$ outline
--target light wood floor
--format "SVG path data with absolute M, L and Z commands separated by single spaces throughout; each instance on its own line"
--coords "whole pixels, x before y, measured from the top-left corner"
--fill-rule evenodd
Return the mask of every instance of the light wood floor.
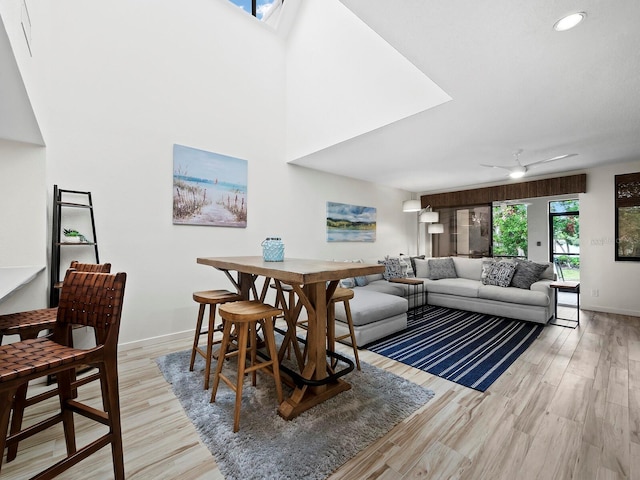
M 640 479 L 640 318 L 582 311 L 580 328 L 574 330 L 548 325 L 530 348 L 483 394 L 363 350 L 360 359 L 393 372 L 436 391 L 436 396 L 428 404 L 335 472 L 330 479 L 407 479 L 411 478 L 510 479 Z M 153 361 L 160 355 L 189 348 L 188 341 L 179 341 L 121 352 L 120 379 L 126 473 L 129 479 L 213 479 L 222 478 L 213 458 L 202 443 Z M 2 466 L 1 479 L 21 479 L 49 464 L 65 453 L 61 425 L 21 443 L 17 460 Z M 113 478 L 109 447 L 61 475 L 61 479 Z M 55 406 L 54 402 L 31 408 L 28 422 Z M 81 438 L 90 439 L 95 427 L 87 428 L 80 418 L 76 424 Z M 90 393 L 99 405 L 99 398 L 94 388 Z

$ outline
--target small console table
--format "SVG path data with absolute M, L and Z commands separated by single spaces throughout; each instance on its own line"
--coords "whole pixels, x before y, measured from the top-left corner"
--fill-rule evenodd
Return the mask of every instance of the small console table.
M 568 328 L 575 328 L 579 325 L 580 317 L 580 282 L 576 281 L 557 281 L 550 284 L 550 288 L 555 289 L 554 318 L 549 323 L 553 325 L 556 325 Z M 577 320 L 558 317 L 558 292 L 567 292 L 576 294 L 577 302 Z M 559 319 L 564 323 L 557 323 Z

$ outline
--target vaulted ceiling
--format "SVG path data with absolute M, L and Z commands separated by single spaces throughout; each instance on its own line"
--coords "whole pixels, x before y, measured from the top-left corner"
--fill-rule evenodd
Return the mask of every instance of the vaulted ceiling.
M 283 5 L 309 10 L 320 23 L 312 37 L 306 24 L 302 43 L 286 47 L 292 60 L 288 77 L 288 161 L 303 166 L 416 192 L 426 192 L 469 187 L 507 180 L 507 170 L 482 165 L 515 166 L 514 153 L 522 150 L 519 159 L 524 165 L 573 152 L 578 155 L 535 166 L 526 176 L 558 174 L 606 164 L 640 159 L 640 27 L 640 3 L 636 0 L 601 1 L 591 0 L 516 2 L 509 0 L 481 1 L 389 0 L 324 0 L 320 3 L 289 0 Z M 0 24 L 1 109 L 14 115 L 0 115 L 0 137 L 42 145 L 43 141 L 4 28 Z M 573 11 L 586 11 L 587 19 L 572 31 L 556 32 L 552 27 L 556 20 Z M 333 58 L 336 68 L 314 69 L 318 57 L 328 66 Z M 306 56 L 312 46 L 317 56 Z M 353 18 L 344 23 L 346 11 Z
M 417 192 L 444 190 L 506 180 L 507 170 L 480 166 L 484 164 L 515 166 L 514 153 L 521 150 L 520 161 L 526 164 L 569 153 L 579 155 L 542 164 L 530 169 L 528 176 L 561 173 L 611 163 L 640 159 L 640 31 L 637 25 L 640 14 L 640 2 L 633 0 L 603 2 L 599 0 L 515 2 L 511 0 L 471 1 L 406 0 L 395 2 L 384 0 L 340 0 L 349 10 L 452 98 L 448 101 L 294 159 L 292 163 L 312 168 Z M 574 11 L 586 11 L 587 19 L 573 30 L 558 33 L 552 28 L 557 19 Z M 354 58 L 353 68 L 358 69 L 358 61 Z

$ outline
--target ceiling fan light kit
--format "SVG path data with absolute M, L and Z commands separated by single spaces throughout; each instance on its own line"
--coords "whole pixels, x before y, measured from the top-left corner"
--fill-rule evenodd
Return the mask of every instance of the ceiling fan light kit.
M 516 178 L 523 178 L 527 170 L 525 166 L 519 166 L 521 167 L 516 167 L 512 168 L 509 174 L 510 177 L 515 179 Z

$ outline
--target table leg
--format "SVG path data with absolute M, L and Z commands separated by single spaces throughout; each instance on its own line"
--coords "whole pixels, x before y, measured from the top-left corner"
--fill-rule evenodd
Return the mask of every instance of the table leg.
M 298 368 L 302 371 L 304 364 L 304 356 L 301 351 L 296 336 L 297 321 L 301 311 L 301 303 L 295 306 L 295 295 L 290 295 L 288 304 L 284 299 L 284 292 L 280 281 L 275 280 L 277 292 L 278 301 L 284 312 L 284 317 L 287 324 L 287 329 L 278 355 L 279 359 L 279 363 L 282 363 L 284 356 L 289 345 L 293 347 L 294 353 L 298 364 Z
M 552 325 L 556 325 L 567 328 L 576 328 L 580 323 L 580 292 L 579 285 L 575 287 L 570 287 L 556 286 L 552 285 L 551 287 L 554 292 L 554 316 L 548 323 Z M 558 298 L 560 292 L 569 292 L 577 295 L 577 320 L 574 320 L 566 318 L 558 318 Z M 560 319 L 565 323 L 557 323 Z
M 302 373 L 303 377 L 312 380 L 320 381 L 326 379 L 328 374 L 327 369 L 326 351 L 327 333 L 327 301 L 328 295 L 333 293 L 335 286 L 327 292 L 324 282 L 307 285 L 298 292 L 300 298 L 308 312 L 307 351 L 306 363 Z M 291 396 L 283 401 L 278 410 L 279 414 L 286 419 L 292 419 L 301 413 L 351 387 L 347 382 L 340 379 L 324 385 L 307 385 L 300 387 L 296 387 Z
M 326 290 L 324 285 L 320 283 L 309 285 L 308 292 L 308 296 L 314 308 L 314 313 L 309 312 L 308 346 L 309 352 L 309 360 L 315 364 L 315 370 L 311 379 L 321 379 L 325 378 L 327 374 L 326 367 L 326 352 L 327 318 L 327 311 Z M 325 386 L 314 387 L 316 393 L 320 393 L 324 390 Z

